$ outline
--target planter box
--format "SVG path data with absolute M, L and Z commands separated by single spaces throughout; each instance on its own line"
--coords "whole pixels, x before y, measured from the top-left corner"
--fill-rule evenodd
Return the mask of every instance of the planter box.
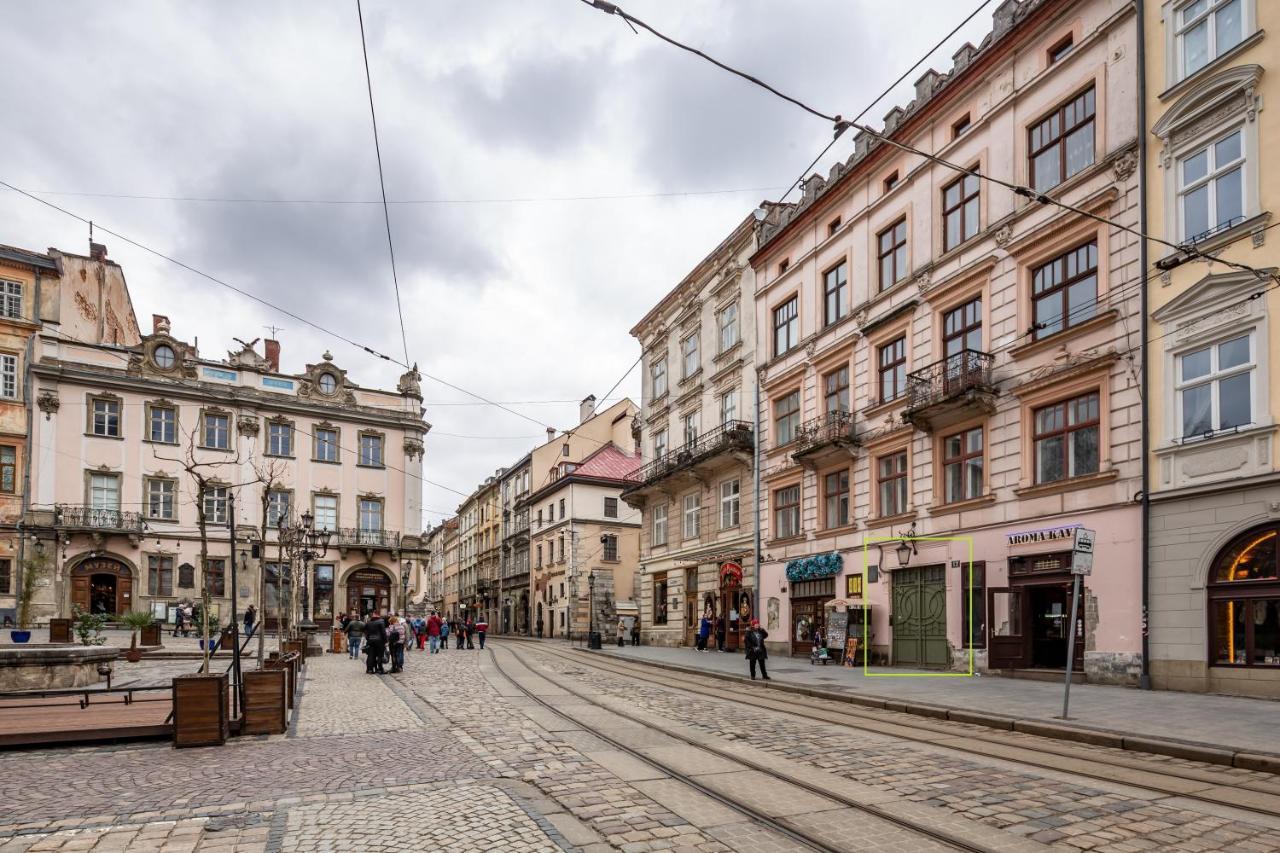
M 287 700 L 288 674 L 284 669 L 263 669 L 243 673 L 244 701 L 241 734 L 281 734 L 287 730 Z
M 49 643 L 72 643 L 72 620 L 65 618 L 51 618 L 49 621 Z
M 282 652 L 286 654 L 290 652 L 297 652 L 300 660 L 299 665 L 302 666 L 302 660 L 305 656 L 306 650 L 306 641 L 303 639 L 296 639 L 294 640 L 285 640 L 282 645 Z
M 293 657 L 287 660 L 279 657 L 274 657 L 267 660 L 264 665 L 265 670 L 277 670 L 284 673 L 286 682 L 285 690 L 286 700 L 286 707 L 291 710 L 294 706 L 297 676 L 297 669 Z
M 162 645 L 161 636 L 161 625 L 158 623 L 153 623 L 140 631 L 140 645 L 154 647 Z
M 193 674 L 174 677 L 173 682 L 174 734 L 174 747 L 183 747 L 223 745 L 229 736 L 228 689 L 228 675 L 224 674 Z

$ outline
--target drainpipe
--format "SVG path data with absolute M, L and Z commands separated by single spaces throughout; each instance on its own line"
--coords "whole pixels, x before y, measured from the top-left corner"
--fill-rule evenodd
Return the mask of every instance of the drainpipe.
M 758 619 L 761 612 L 761 558 L 762 554 L 761 541 L 761 465 L 760 434 L 760 372 L 757 368 L 754 382 L 753 429 L 753 503 L 754 526 L 753 557 L 754 595 L 753 612 Z
M 37 410 L 32 396 L 32 360 L 34 352 L 35 332 L 28 337 L 25 349 L 25 363 L 23 381 L 23 398 L 26 402 L 25 413 L 25 444 L 22 463 L 23 467 L 23 484 L 20 500 L 20 517 L 17 526 L 18 550 L 15 577 L 16 584 L 15 593 L 21 593 L 25 569 L 25 544 L 26 534 L 25 525 L 30 507 L 30 480 L 33 434 L 33 419 Z M 33 319 L 39 326 L 40 314 L 42 274 L 36 269 L 33 308 Z M 57 557 L 57 543 L 55 538 L 50 554 L 55 564 Z M 55 612 L 60 612 L 60 595 L 54 603 Z M 53 589 L 57 593 L 56 581 Z
M 1149 630 L 1150 565 L 1149 536 L 1150 525 L 1149 404 L 1148 337 L 1149 322 L 1147 309 L 1149 256 L 1147 239 L 1144 235 L 1140 240 L 1140 273 L 1142 277 L 1140 288 L 1141 310 L 1140 328 L 1141 340 L 1140 345 L 1141 359 L 1140 404 L 1142 476 L 1141 507 L 1141 616 L 1142 620 L 1140 689 L 1151 690 Z M 1148 206 L 1147 87 L 1145 33 L 1145 0 L 1135 0 L 1137 12 L 1138 119 L 1139 232 L 1146 236 L 1148 228 Z

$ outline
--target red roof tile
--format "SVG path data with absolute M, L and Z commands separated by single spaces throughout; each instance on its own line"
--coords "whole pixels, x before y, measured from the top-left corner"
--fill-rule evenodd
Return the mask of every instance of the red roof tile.
M 586 458 L 573 473 L 578 476 L 620 480 L 629 480 L 633 478 L 641 463 L 640 454 L 627 454 L 610 442 Z

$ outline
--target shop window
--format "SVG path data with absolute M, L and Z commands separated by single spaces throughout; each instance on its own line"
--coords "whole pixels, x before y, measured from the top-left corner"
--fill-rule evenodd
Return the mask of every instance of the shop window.
M 1036 409 L 1034 413 L 1034 440 L 1035 482 L 1039 484 L 1059 481 L 1095 473 L 1099 471 L 1100 437 L 1099 393 L 1093 392 L 1072 399 Z
M 666 573 L 654 575 L 653 586 L 653 598 L 652 602 L 653 614 L 653 624 L 658 625 L 666 625 L 668 620 L 668 582 Z
M 333 564 L 317 564 L 314 569 L 315 592 L 312 613 L 315 618 L 322 619 L 331 619 L 333 615 L 334 569 Z
M 1280 666 L 1280 560 L 1276 554 L 1280 537 L 1280 525 L 1271 525 L 1244 533 L 1218 555 L 1211 572 L 1208 586 L 1211 647 L 1210 664 L 1228 666 Z

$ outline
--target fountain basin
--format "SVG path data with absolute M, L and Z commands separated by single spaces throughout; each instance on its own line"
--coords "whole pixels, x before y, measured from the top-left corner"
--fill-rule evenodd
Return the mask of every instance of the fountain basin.
M 20 645 L 16 646 L 0 646 L 0 692 L 23 690 L 44 690 L 92 686 L 100 683 L 99 664 L 114 662 L 121 652 L 117 647 L 53 645 Z

